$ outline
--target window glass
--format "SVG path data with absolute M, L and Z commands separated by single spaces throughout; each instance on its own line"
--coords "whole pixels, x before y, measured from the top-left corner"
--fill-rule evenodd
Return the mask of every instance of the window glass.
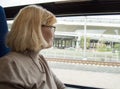
M 120 79 L 120 15 L 107 15 L 103 16 L 84 16 L 64 17 L 60 17 L 56 19 L 58 19 L 58 23 L 56 25 L 56 29 L 54 43 L 54 47 L 42 51 L 42 54 L 44 54 L 53 70 L 60 79 L 64 82 L 69 84 L 73 84 L 85 86 L 95 87 L 109 89 L 120 89 L 119 81 Z
M 53 58 L 69 59 L 82 60 L 98 61 L 105 62 L 120 62 L 120 54 L 119 56 L 120 50 L 120 25 L 119 27 L 120 21 L 120 16 L 116 15 L 108 16 L 109 15 L 105 16 L 84 16 L 66 17 L 61 17 L 56 19 L 58 19 L 58 23 L 56 25 L 56 29 L 54 43 L 54 47 L 50 49 L 49 48 L 50 52 L 46 50 L 45 49 L 43 53 L 45 53 L 46 57 Z

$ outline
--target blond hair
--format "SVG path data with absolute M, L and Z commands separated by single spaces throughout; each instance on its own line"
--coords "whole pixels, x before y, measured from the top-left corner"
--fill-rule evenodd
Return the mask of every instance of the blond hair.
M 29 5 L 31 6 L 27 6 L 20 10 L 18 14 L 15 18 L 11 28 L 11 30 L 8 35 L 7 39 L 7 43 L 8 47 L 9 47 L 14 51 L 20 52 L 29 51 L 33 51 L 37 52 L 41 50 L 43 48 L 48 46 L 48 44 L 45 40 L 42 34 L 41 30 L 41 26 L 44 25 L 53 25 L 56 21 L 56 17 L 49 11 L 39 6 L 33 5 Z

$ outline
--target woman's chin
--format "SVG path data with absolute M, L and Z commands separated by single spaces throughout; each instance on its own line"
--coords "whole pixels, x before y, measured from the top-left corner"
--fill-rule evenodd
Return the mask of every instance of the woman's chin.
M 49 45 L 45 47 L 45 49 L 50 48 L 54 45 L 53 44 L 49 44 Z

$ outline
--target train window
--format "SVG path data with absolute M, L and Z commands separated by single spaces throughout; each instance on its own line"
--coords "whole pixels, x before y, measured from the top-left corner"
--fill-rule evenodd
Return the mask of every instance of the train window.
M 119 72 L 120 74 L 120 25 L 119 27 L 120 21 L 120 15 L 101 15 L 99 16 L 86 16 L 58 17 L 58 21 L 56 25 L 56 29 L 54 43 L 54 47 L 53 47 L 48 50 L 49 49 L 41 51 L 46 57 L 50 65 L 55 72 L 62 81 L 68 84 L 74 84 L 93 87 L 116 89 L 120 88 L 119 82 L 120 78 Z

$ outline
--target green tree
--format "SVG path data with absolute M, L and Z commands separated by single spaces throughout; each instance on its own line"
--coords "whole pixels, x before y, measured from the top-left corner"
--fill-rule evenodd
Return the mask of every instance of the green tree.
M 102 37 L 98 42 L 99 44 L 97 46 L 97 51 L 103 52 L 107 51 L 107 47 L 105 43 L 105 41 Z
M 119 44 L 115 44 L 114 47 L 115 50 L 117 50 L 119 55 L 118 56 L 120 61 L 120 42 Z
M 82 36 L 80 40 L 80 47 L 83 48 L 84 48 L 84 37 Z M 88 37 L 86 37 L 86 47 L 89 48 L 90 48 L 90 38 Z
M 120 49 L 120 44 L 115 44 L 114 47 L 115 50 L 119 51 Z

